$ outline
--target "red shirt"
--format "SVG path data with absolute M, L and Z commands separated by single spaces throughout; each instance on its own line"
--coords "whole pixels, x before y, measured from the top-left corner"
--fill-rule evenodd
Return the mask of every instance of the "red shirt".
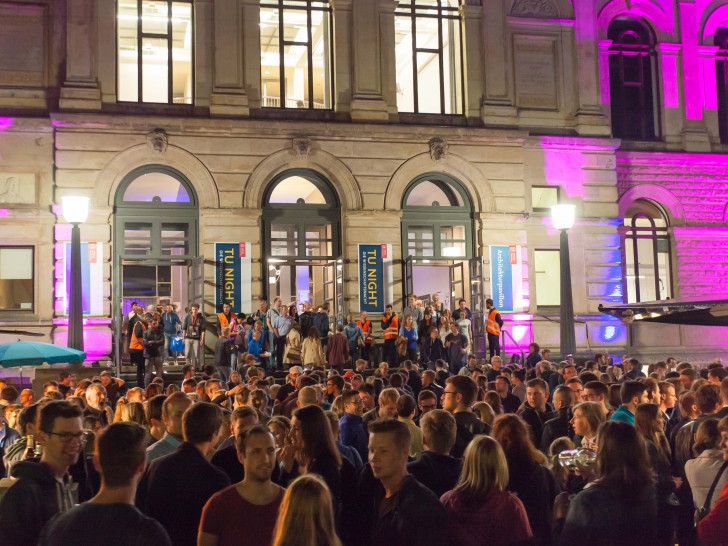
M 707 544 L 716 545 L 728 545 L 728 483 L 722 489 L 719 499 L 707 516 L 698 523 L 698 534 L 701 541 Z
M 282 500 L 284 492 L 282 488 L 274 501 L 265 505 L 256 505 L 248 502 L 236 491 L 236 485 L 232 485 L 218 492 L 210 498 L 203 509 L 199 531 L 217 536 L 218 540 L 218 546 L 257 546 L 271 543 L 280 505 Z

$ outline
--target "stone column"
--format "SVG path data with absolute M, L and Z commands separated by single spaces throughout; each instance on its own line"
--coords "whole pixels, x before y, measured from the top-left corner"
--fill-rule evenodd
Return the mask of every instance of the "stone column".
M 599 72 L 598 33 L 596 7 L 593 0 L 581 0 L 574 3 L 576 22 L 575 30 L 576 34 L 576 44 L 579 108 L 577 114 L 577 129 L 580 135 L 587 136 L 608 136 L 611 131 L 607 119 L 604 115 L 600 102 Z
M 480 111 L 485 89 L 485 79 L 483 59 L 483 5 L 473 5 L 465 4 L 460 6 L 460 15 L 462 20 L 463 36 L 463 59 L 465 106 L 464 113 L 468 120 L 480 120 Z
M 61 109 L 99 110 L 101 106 L 101 95 L 97 80 L 96 51 L 96 19 L 95 0 L 67 0 L 66 61 L 66 71 L 65 80 L 60 92 L 60 98 L 59 105 Z
M 243 41 L 242 46 L 243 76 L 244 88 L 248 98 L 248 105 L 250 109 L 261 108 L 261 58 L 260 35 L 260 0 L 242 0 L 242 31 Z
M 352 46 L 353 56 L 351 117 L 353 121 L 387 121 L 389 117 L 387 105 L 383 97 L 382 76 L 382 50 L 380 42 L 380 25 L 378 9 L 372 9 L 372 0 L 352 0 Z
M 514 104 L 512 88 L 509 84 L 510 78 L 508 67 L 506 28 L 505 2 L 499 0 L 483 2 L 484 19 L 484 52 L 485 96 L 481 110 L 481 117 L 486 125 L 516 126 L 518 122 L 517 110 Z
M 240 0 L 217 0 L 214 5 L 214 48 L 213 83 L 210 110 L 211 115 L 236 116 L 249 116 L 249 109 L 248 98 L 245 88 L 243 68 L 243 28 L 242 5 Z
M 710 141 L 719 142 L 720 138 L 717 93 L 716 56 L 719 50 L 719 46 L 699 46 L 698 51 L 701 68 L 703 97 L 703 114 Z
M 213 4 L 218 4 L 212 0 L 194 0 L 194 56 L 193 60 L 194 70 L 194 92 L 193 105 L 201 107 L 210 107 L 211 101 L 213 70 Z
M 351 39 L 352 33 L 352 0 L 331 0 L 333 14 L 334 40 L 332 45 L 334 49 L 334 60 L 333 75 L 336 93 L 334 107 L 336 112 L 348 112 L 351 106 L 352 90 L 352 43 Z
M 682 0 L 679 5 L 682 48 L 683 87 L 685 111 L 685 117 L 683 131 L 683 149 L 692 152 L 710 152 L 710 143 L 706 125 L 703 116 L 703 103 L 700 68 L 700 60 L 698 52 L 698 19 L 694 0 L 686 1 Z
M 598 48 L 600 103 L 603 114 L 611 125 L 611 97 L 610 74 L 609 49 L 613 43 L 612 40 L 598 40 Z

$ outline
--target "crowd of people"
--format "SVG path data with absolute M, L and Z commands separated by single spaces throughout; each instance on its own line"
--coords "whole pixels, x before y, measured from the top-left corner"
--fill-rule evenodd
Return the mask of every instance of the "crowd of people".
M 311 302 L 284 304 L 281 298 L 275 298 L 270 305 L 264 300 L 260 300 L 258 310 L 251 314 L 235 313 L 227 302 L 212 322 L 201 311 L 198 303 L 190 304 L 182 320 L 171 303 L 163 301 L 145 308 L 132 301 L 132 309 L 125 318 L 125 353 L 137 370 L 137 385 L 149 385 L 153 369 L 157 378 L 162 375 L 164 362 L 176 359 L 175 343 L 179 342 L 187 364 L 200 370 L 204 362 L 205 335 L 208 330 L 216 332 L 214 359 L 217 372 L 226 382 L 231 372 L 246 363 L 260 365 L 269 373 L 294 365 L 317 366 L 330 366 L 340 371 L 360 359 L 372 362 L 377 355 L 390 366 L 396 366 L 405 360 L 420 361 L 424 367 L 434 370 L 436 360 L 444 360 L 454 374 L 464 367 L 472 350 L 473 330 L 472 313 L 464 299 L 458 300 L 458 308 L 451 313 L 435 293 L 426 305 L 413 294 L 408 296 L 408 304 L 398 316 L 388 304 L 381 320 L 381 343 L 375 343 L 374 325 L 363 310 L 358 320 L 351 314 L 335 325 L 326 302 L 314 311 Z M 486 303 L 485 328 L 491 357 L 500 355 L 499 339 L 503 320 L 489 298 Z
M 25 545 L 107 544 L 242 545 L 554 545 L 669 545 L 728 544 L 728 373 L 720 361 L 701 367 L 669 359 L 646 366 L 633 357 L 617 362 L 600 353 L 585 361 L 551 362 L 551 353 L 533 343 L 525 363 L 505 365 L 495 353 L 487 363 L 469 354 L 454 370 L 447 358 L 425 363 L 422 343 L 395 367 L 383 360 L 376 368 L 358 357 L 350 370 L 322 350 L 324 358 L 290 366 L 284 384 L 276 382 L 259 360 L 244 358 L 224 376 L 218 367 L 186 365 L 179 384 L 157 376 L 145 386 L 129 387 L 109 371 L 82 381 L 65 371 L 43 386 L 42 398 L 1 382 L 3 472 L 15 479 L 0 499 L 0 544 Z M 412 312 L 403 321 L 404 330 L 413 323 Z

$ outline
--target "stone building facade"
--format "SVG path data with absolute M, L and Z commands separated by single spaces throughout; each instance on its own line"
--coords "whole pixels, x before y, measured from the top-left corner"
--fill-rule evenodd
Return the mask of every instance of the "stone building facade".
M 509 246 L 517 255 L 513 313 L 504 314 L 507 330 L 519 345 L 558 346 L 558 231 L 554 229 L 546 206 L 558 202 L 576 205 L 576 223 L 569 237 L 578 351 L 692 358 L 701 361 L 728 354 L 728 338 L 718 329 L 621 323 L 597 312 L 600 303 L 715 295 L 728 293 L 728 149 L 722 127 L 728 124 L 722 28 L 728 29 L 728 0 L 433 0 L 426 15 L 405 0 L 214 0 L 140 2 L 121 0 L 10 0 L 0 3 L 0 99 L 0 157 L 0 328 L 42 334 L 39 339 L 64 343 L 67 329 L 66 258 L 70 229 L 59 206 L 64 195 L 90 196 L 90 217 L 81 227 L 85 268 L 85 344 L 93 361 L 115 355 L 124 313 L 131 300 L 171 299 L 182 308 L 201 296 L 206 315 L 216 314 L 220 284 L 216 243 L 244 243 L 239 312 L 251 312 L 261 297 L 307 295 L 315 305 L 330 300 L 336 321 L 360 309 L 359 245 L 391 244 L 391 273 L 384 293 L 397 310 L 410 286 L 420 297 L 440 293 L 450 303 L 482 286 L 481 295 L 491 296 L 491 246 Z M 290 38 L 283 14 L 277 23 L 271 13 L 309 13 L 308 43 L 300 30 Z M 439 24 L 428 45 L 405 42 L 427 16 Z M 285 66 L 294 47 L 306 49 L 309 59 L 302 74 Z M 144 56 L 157 54 L 160 42 L 168 44 L 169 62 L 147 66 Z M 144 29 L 161 7 L 166 24 L 155 31 Z M 156 281 L 139 281 L 137 267 L 155 268 Z M 451 203 L 434 203 L 433 192 L 449 196 Z M 30 257 L 30 269 L 10 263 Z M 302 187 L 320 196 L 307 202 Z M 177 199 L 164 197 L 165 187 L 176 191 Z

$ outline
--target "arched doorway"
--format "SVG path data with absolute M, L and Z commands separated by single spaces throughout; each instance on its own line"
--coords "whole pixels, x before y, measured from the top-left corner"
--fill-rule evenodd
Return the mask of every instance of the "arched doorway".
M 203 258 L 199 256 L 198 229 L 198 198 L 190 182 L 178 171 L 162 165 L 147 165 L 133 170 L 123 179 L 116 192 L 114 203 L 114 277 L 113 312 L 117 363 L 121 362 L 124 319 L 130 314 L 133 301 L 141 306 L 156 305 L 160 302 L 173 304 L 182 320 L 189 303 L 203 303 Z
M 343 264 L 341 258 L 341 208 L 338 196 L 330 182 L 318 172 L 308 169 L 290 169 L 275 177 L 268 185 L 264 194 L 262 215 L 263 223 L 263 252 L 265 273 L 264 287 L 266 298 L 271 301 L 279 295 L 285 304 L 296 301 L 300 306 L 309 301 L 315 310 L 327 302 L 332 324 L 343 319 Z

